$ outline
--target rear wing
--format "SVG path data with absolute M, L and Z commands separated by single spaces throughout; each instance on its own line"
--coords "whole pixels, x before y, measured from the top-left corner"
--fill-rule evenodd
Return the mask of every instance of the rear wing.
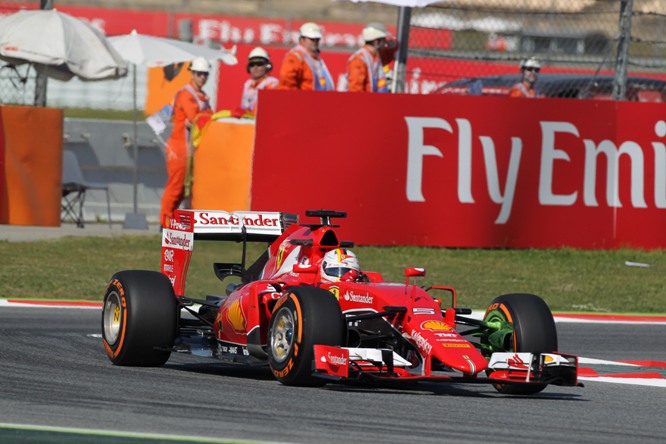
M 298 216 L 290 213 L 245 211 L 229 212 L 217 210 L 176 210 L 173 219 L 169 220 L 167 225 L 168 229 L 174 229 L 180 231 L 191 231 L 186 227 L 191 227 L 195 239 L 239 241 L 245 240 L 250 242 L 267 241 L 274 241 L 281 235 L 288 226 L 298 222 Z
M 247 242 L 271 242 L 277 239 L 289 226 L 298 222 L 298 216 L 290 213 L 241 211 L 233 212 L 214 210 L 176 210 L 173 217 L 167 221 L 166 226 L 163 230 L 162 243 L 161 271 L 169 278 L 176 294 L 180 296 L 184 295 L 186 277 L 195 239 L 243 242 L 243 250 L 242 267 L 245 263 L 245 246 Z

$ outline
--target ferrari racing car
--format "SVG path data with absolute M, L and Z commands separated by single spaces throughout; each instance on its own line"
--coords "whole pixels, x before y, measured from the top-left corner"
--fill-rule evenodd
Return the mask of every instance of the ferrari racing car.
M 173 353 L 186 353 L 244 365 L 269 366 L 276 379 L 285 385 L 320 386 L 332 381 L 380 382 L 427 381 L 492 384 L 500 393 L 527 395 L 542 391 L 548 385 L 577 386 L 577 357 L 558 352 L 556 327 L 550 309 L 540 297 L 529 294 L 506 294 L 493 299 L 481 319 L 469 309 L 458 307 L 456 289 L 446 285 L 420 286 L 415 282 L 426 273 L 423 268 L 406 267 L 404 283 L 385 282 L 381 273 L 361 270 L 350 241 L 340 240 L 333 219 L 346 217 L 346 213 L 327 210 L 306 211 L 306 217 L 317 218 L 316 222 L 300 224 L 296 215 L 274 212 L 234 212 L 194 210 L 178 210 L 163 231 L 161 271 L 132 270 L 118 272 L 111 278 L 104 297 L 102 323 L 103 343 L 112 364 L 131 366 L 162 366 Z M 196 298 L 185 293 L 187 270 L 197 240 L 234 241 L 243 245 L 239 263 L 213 263 L 213 270 L 221 282 L 230 281 L 221 294 Z M 268 246 L 256 261 L 246 264 L 247 246 L 249 242 L 265 242 Z

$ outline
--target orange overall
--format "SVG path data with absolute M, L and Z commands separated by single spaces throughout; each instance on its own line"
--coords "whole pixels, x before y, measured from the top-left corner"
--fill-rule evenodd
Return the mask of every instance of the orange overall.
M 535 98 L 540 96 L 534 86 L 522 81 L 512 86 L 509 93 L 509 97 L 520 97 Z
M 164 190 L 161 203 L 160 223 L 164 225 L 166 217 L 172 217 L 174 210 L 178 208 L 184 197 L 184 184 L 187 168 L 188 148 L 190 128 L 197 114 L 207 110 L 211 112 L 208 98 L 204 92 L 198 90 L 190 84 L 179 90 L 175 97 L 173 109 L 173 128 L 166 147 L 166 166 L 168 177 Z
M 325 63 L 318 54 L 314 56 L 307 51 L 302 45 L 298 45 L 290 50 L 286 55 L 282 63 L 279 82 L 276 89 L 317 90 L 334 90 L 332 78 Z M 313 72 L 314 67 L 318 72 Z
M 378 54 L 374 53 L 369 47 L 364 46 L 353 54 L 348 61 L 347 74 L 347 78 L 348 82 L 347 91 L 352 92 L 389 92 L 384 69 L 384 67 Z

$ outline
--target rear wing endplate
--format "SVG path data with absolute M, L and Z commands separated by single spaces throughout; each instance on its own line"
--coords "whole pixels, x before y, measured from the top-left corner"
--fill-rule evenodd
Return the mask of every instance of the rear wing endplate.
M 289 226 L 298 222 L 298 216 L 290 213 L 242 211 L 230 212 L 215 210 L 175 210 L 174 217 L 166 221 L 162 237 L 162 247 L 161 270 L 170 280 L 174 288 L 175 293 L 180 296 L 184 295 L 185 285 L 185 280 L 193 248 L 194 240 L 214 240 L 244 242 L 242 267 L 245 262 L 245 242 L 271 242 L 277 239 Z

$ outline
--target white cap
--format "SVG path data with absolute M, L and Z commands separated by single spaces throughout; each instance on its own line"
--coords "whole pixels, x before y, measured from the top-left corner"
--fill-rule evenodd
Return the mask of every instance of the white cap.
M 320 26 L 313 22 L 309 22 L 304 24 L 300 28 L 300 36 L 305 37 L 312 39 L 322 39 L 322 31 Z
M 255 58 L 262 58 L 268 60 L 266 61 L 270 61 L 270 58 L 268 53 L 264 49 L 260 47 L 256 47 L 249 53 L 248 60 Z
M 203 57 L 196 57 L 191 63 L 191 64 L 189 68 L 190 71 L 201 72 L 206 72 L 206 73 L 210 72 L 211 66 L 209 62 Z
M 362 37 L 363 41 L 368 42 L 373 41 L 377 39 L 385 38 L 389 36 L 389 34 L 385 26 L 380 23 L 374 22 L 368 24 L 362 31 Z

